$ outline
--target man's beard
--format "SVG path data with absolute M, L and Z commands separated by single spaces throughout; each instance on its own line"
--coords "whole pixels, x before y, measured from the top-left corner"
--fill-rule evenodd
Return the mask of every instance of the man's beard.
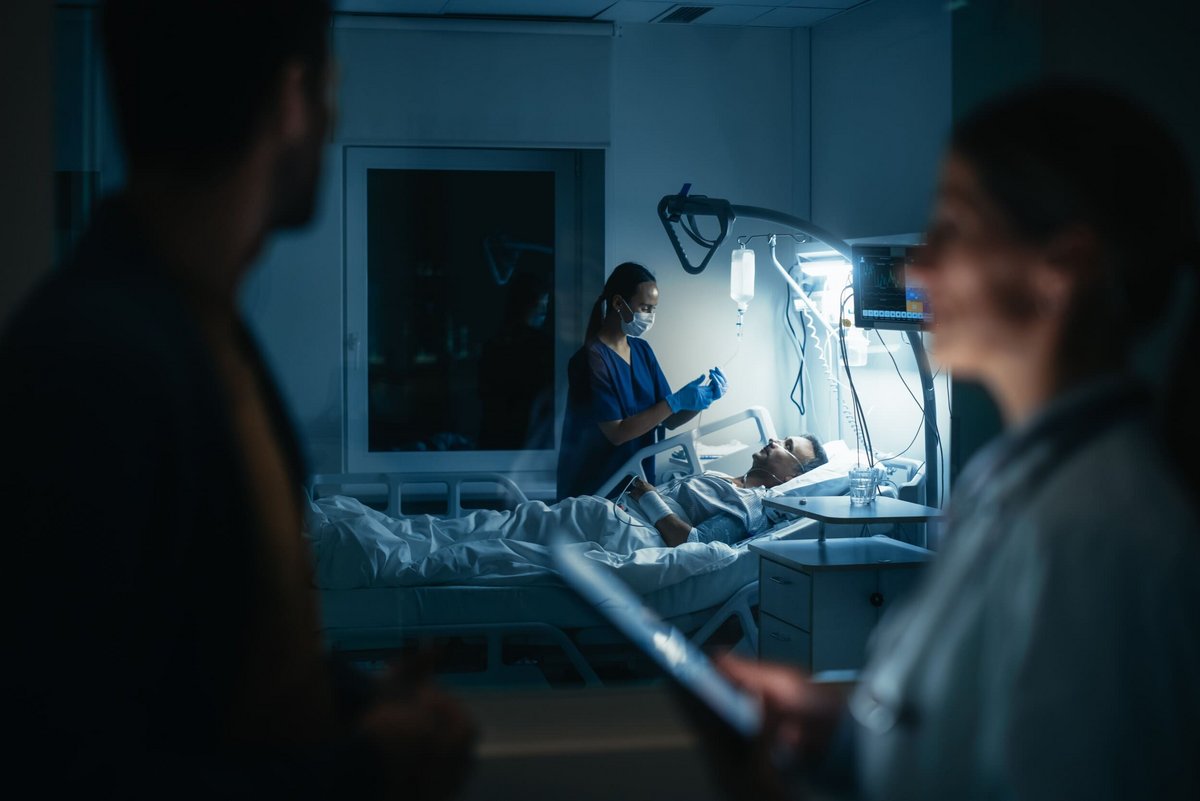
M 322 160 L 323 136 L 314 136 L 311 141 L 299 145 L 280 156 L 276 167 L 273 228 L 295 228 L 308 224 L 314 216 Z

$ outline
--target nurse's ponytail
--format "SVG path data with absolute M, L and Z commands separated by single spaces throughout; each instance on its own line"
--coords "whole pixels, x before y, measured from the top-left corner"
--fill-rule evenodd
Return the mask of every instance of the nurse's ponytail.
M 643 283 L 657 283 L 654 275 L 642 265 L 634 262 L 624 262 L 616 267 L 608 278 L 602 292 L 593 305 L 586 332 L 585 341 L 590 342 L 598 336 L 608 307 L 612 306 L 612 298 L 618 295 L 627 300 L 636 294 L 638 286 Z
M 1200 237 L 1196 199 L 1187 160 L 1175 138 L 1152 114 L 1130 99 L 1107 88 L 1075 82 L 1046 82 L 997 98 L 963 119 L 952 131 L 951 152 L 971 165 L 987 194 L 1019 238 L 1038 246 L 1047 246 L 1062 234 L 1082 228 L 1094 235 L 1102 251 L 1071 302 L 1062 355 L 1065 364 L 1129 364 L 1150 375 L 1156 394 L 1163 445 L 1184 486 L 1200 499 L 1200 383 L 1195 354 L 1200 342 Z

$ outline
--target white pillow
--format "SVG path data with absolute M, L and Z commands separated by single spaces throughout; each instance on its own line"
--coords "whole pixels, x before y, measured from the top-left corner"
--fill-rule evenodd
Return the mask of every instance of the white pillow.
M 831 494 L 828 490 L 833 489 L 833 494 L 844 494 L 848 489 L 848 471 L 857 464 L 868 464 L 865 452 L 853 450 L 843 441 L 836 440 L 823 444 L 829 461 L 774 488 L 774 492 L 785 494 Z M 828 482 L 836 482 L 829 487 L 821 488 L 817 486 Z

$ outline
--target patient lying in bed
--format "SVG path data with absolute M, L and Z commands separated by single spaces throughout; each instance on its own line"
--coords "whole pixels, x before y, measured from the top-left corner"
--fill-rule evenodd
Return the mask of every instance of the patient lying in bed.
M 753 454 L 751 468 L 740 477 L 709 473 L 690 477 L 656 488 L 636 478 L 627 491 L 645 520 L 655 528 L 667 545 L 676 546 L 685 542 L 737 541 L 765 529 L 775 522 L 765 512 L 762 502 L 763 490 L 773 488 L 825 463 L 827 458 L 821 443 L 814 435 L 806 434 L 778 440 L 772 439 L 760 450 Z
M 826 461 L 820 441 L 807 435 L 771 441 L 753 456 L 751 468 L 740 478 L 711 473 L 677 479 L 655 488 L 643 482 L 633 484 L 616 502 L 593 496 L 570 497 L 550 506 L 538 501 L 525 502 L 508 511 L 481 510 L 454 520 L 421 515 L 392 518 L 346 496 L 333 496 L 310 502 L 309 533 L 315 552 L 318 585 L 324 588 L 502 582 L 511 583 L 538 579 L 554 571 L 547 546 L 564 539 L 585 544 L 596 558 L 614 565 L 650 561 L 652 555 L 638 553 L 649 548 L 681 551 L 668 560 L 677 580 L 723 557 L 731 544 L 769 529 L 777 520 L 765 510 L 761 499 L 773 488 Z

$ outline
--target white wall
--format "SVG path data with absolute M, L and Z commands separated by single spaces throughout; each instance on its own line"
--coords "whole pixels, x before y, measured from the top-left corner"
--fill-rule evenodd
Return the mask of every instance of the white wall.
M 643 261 L 657 276 L 661 295 L 659 320 L 648 336 L 673 388 L 738 355 L 723 369 L 729 379 L 729 393 L 702 416 L 705 423 L 753 404 L 767 406 L 779 430 L 794 428 L 799 422 L 785 404 L 784 373 L 795 369 L 785 363 L 776 321 L 783 294 L 782 278 L 767 271 L 765 250 L 759 249 L 756 296 L 748 311 L 740 350 L 735 343 L 736 306 L 729 297 L 730 254 L 736 235 L 765 230 L 751 221 L 739 221 L 704 273 L 693 277 L 682 269 L 656 214 L 658 200 L 690 181 L 693 193 L 728 199 L 735 203 L 789 210 L 793 204 L 795 149 L 806 150 L 807 130 L 795 130 L 791 92 L 796 64 L 807 65 L 807 41 L 794 42 L 790 31 L 771 29 L 630 25 L 614 43 L 612 95 L 612 136 L 608 162 L 607 254 L 610 267 L 625 260 Z M 699 247 L 689 252 L 695 264 L 701 255 Z
M 607 147 L 605 264 L 589 267 L 593 297 L 610 268 L 626 258 L 645 262 L 659 277 L 663 311 L 649 337 L 674 387 L 732 355 L 735 307 L 728 297 L 728 245 L 704 275 L 692 278 L 680 269 L 655 213 L 658 199 L 690 180 L 697 192 L 788 210 L 796 197 L 807 197 L 807 186 L 796 188 L 795 152 L 807 152 L 807 128 L 797 130 L 792 88 L 807 64 L 807 39 L 788 30 L 629 25 L 616 38 L 559 34 L 442 32 L 337 29 L 334 42 L 343 75 L 339 128 L 331 145 L 317 219 L 309 230 L 277 237 L 245 289 L 245 306 L 286 394 L 317 471 L 342 470 L 342 147 L 348 144 Z M 779 278 L 763 272 L 739 359 L 729 366 L 730 394 L 705 417 L 706 421 L 753 403 L 764 404 L 786 428 L 775 322 L 781 290 Z
M 943 0 L 877 0 L 815 27 L 812 34 L 812 208 L 813 220 L 846 239 L 918 231 L 924 227 L 941 151 L 951 118 L 951 19 Z
M 951 16 L 942 0 L 877 0 L 815 27 L 812 32 L 812 95 L 811 204 L 813 221 L 846 238 L 885 236 L 921 232 L 925 225 L 942 148 L 951 123 Z M 876 334 L 872 334 L 868 365 L 853 372 L 876 450 L 895 453 L 905 449 L 922 420 L 919 407 L 909 395 Z M 897 332 L 882 333 L 913 393 L 922 397 L 912 351 Z M 943 440 L 943 457 L 949 456 L 949 418 L 946 381 L 940 376 L 937 385 L 939 426 Z M 907 455 L 925 459 L 922 433 Z M 852 436 L 848 426 L 841 433 Z

